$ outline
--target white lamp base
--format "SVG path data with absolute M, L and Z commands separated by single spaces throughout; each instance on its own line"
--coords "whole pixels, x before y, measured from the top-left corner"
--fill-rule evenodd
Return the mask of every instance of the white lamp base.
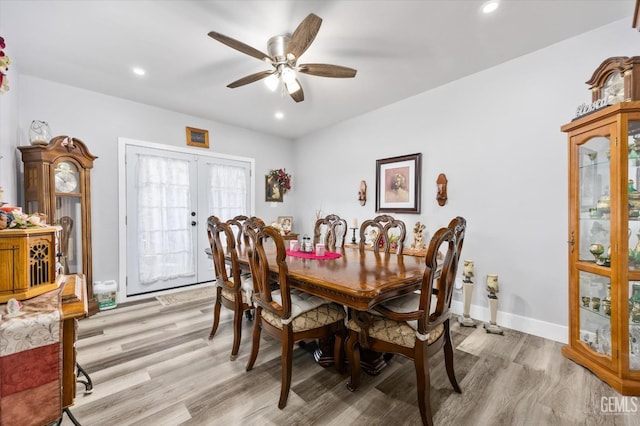
M 472 319 L 471 319 L 469 314 L 472 295 L 473 290 L 474 286 L 473 282 L 464 282 L 463 287 L 464 312 L 462 317 L 458 317 L 458 321 L 461 326 L 470 327 L 476 327 L 476 322 Z
M 497 326 L 496 320 L 497 316 L 497 309 L 498 299 L 489 297 L 489 304 L 491 315 L 491 319 L 489 324 L 485 324 L 485 329 L 487 333 L 502 335 L 504 335 L 503 330 Z

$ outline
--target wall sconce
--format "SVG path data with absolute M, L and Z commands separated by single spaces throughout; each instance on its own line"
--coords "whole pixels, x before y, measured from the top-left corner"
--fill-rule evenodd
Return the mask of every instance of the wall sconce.
M 366 183 L 363 179 L 360 184 L 360 189 L 358 195 L 358 199 L 362 207 L 366 204 L 366 191 L 367 187 Z
M 447 179 L 445 174 L 441 173 L 438 177 L 436 182 L 437 184 L 437 198 L 436 196 L 437 201 L 440 206 L 444 206 L 446 203 L 448 198 L 447 195 Z

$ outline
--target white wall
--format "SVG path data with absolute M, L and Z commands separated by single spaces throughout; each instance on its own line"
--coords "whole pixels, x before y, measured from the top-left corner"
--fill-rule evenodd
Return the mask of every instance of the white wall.
M 85 142 L 92 154 L 98 156 L 92 171 L 92 229 L 93 273 L 94 281 L 118 279 L 118 172 L 118 137 L 186 147 L 185 126 L 208 129 L 210 138 L 210 151 L 254 158 L 256 162 L 256 214 L 266 220 L 274 220 L 279 215 L 288 215 L 295 198 L 294 192 L 285 196 L 285 203 L 264 203 L 264 176 L 269 169 L 284 167 L 295 173 L 291 141 L 212 121 L 104 95 L 24 75 L 20 79 L 20 121 L 1 122 L 4 133 L 5 126 L 14 127 L 8 131 L 21 136 L 16 144 L 27 145 L 29 123 L 35 119 L 47 121 L 54 135 L 66 135 L 75 137 Z M 17 152 L 15 138 L 10 146 L 3 145 L 3 151 Z M 204 152 L 202 148 L 191 148 L 198 153 Z M 22 166 L 18 155 L 17 166 Z
M 484 284 L 488 273 L 498 273 L 500 283 L 498 324 L 562 341 L 567 339 L 568 308 L 567 231 L 567 203 L 568 183 L 566 135 L 560 132 L 560 126 L 571 120 L 578 105 L 591 99 L 586 81 L 601 62 L 609 56 L 637 56 L 640 33 L 630 28 L 630 19 L 626 19 L 345 122 L 303 138 L 296 145 L 297 180 L 305 191 L 298 198 L 296 216 L 305 219 L 309 233 L 315 209 L 322 208 L 323 214 L 336 213 L 350 221 L 355 217 L 361 221 L 375 216 L 375 160 L 419 152 L 423 154 L 422 179 L 422 212 L 418 215 L 394 215 L 405 221 L 410 229 L 417 220 L 427 224 L 428 237 L 458 214 L 467 219 L 468 227 L 462 258 L 475 260 L 477 285 L 473 297 L 472 317 L 489 320 Z M 436 179 L 439 173 L 447 174 L 449 202 L 440 208 L 436 201 Z M 362 208 L 356 198 L 361 179 L 368 183 L 368 203 Z M 453 297 L 461 300 L 460 292 Z
M 17 195 L 16 191 L 18 176 L 17 163 L 15 160 L 17 153 L 15 149 L 15 142 L 18 136 L 15 130 L 19 121 L 19 96 L 18 69 L 12 63 L 7 77 L 10 89 L 0 96 L 0 158 L 0 185 L 3 189 L 4 195 L 0 197 L 0 201 L 8 202 L 11 205 L 16 205 Z

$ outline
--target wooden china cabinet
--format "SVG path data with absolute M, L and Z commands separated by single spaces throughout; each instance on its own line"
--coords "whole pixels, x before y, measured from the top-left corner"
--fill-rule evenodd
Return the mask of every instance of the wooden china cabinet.
M 90 315 L 99 311 L 93 294 L 92 281 L 91 209 L 91 195 L 90 172 L 97 157 L 91 154 L 85 144 L 81 140 L 65 136 L 56 136 L 46 145 L 19 146 L 24 164 L 24 191 L 25 209 L 27 213 L 43 213 L 47 215 L 47 223 L 61 226 L 59 240 L 58 255 L 63 274 L 85 274 Z
M 635 68 L 640 58 L 611 57 L 601 65 L 587 83 L 591 85 L 595 111 L 584 114 L 562 127 L 562 131 L 568 133 L 569 151 L 569 231 L 568 239 L 569 269 L 569 343 L 561 349 L 564 356 L 584 366 L 623 395 L 640 395 L 640 93 L 637 89 L 640 78 Z

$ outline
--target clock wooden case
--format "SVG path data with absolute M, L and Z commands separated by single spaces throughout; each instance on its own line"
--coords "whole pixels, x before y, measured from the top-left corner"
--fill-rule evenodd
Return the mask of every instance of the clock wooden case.
M 605 60 L 594 72 L 592 76 L 586 83 L 589 84 L 592 92 L 592 102 L 602 99 L 608 100 L 608 104 L 613 104 L 623 101 L 640 101 L 640 56 L 632 57 L 612 57 Z
M 59 260 L 64 274 L 84 274 L 86 278 L 90 314 L 97 312 L 97 305 L 93 293 L 92 282 L 91 197 L 90 172 L 97 157 L 91 154 L 86 146 L 81 140 L 65 136 L 57 136 L 52 139 L 48 145 L 19 146 L 24 164 L 24 191 L 25 209 L 27 213 L 43 213 L 47 215 L 47 222 L 61 227 L 58 251 Z

